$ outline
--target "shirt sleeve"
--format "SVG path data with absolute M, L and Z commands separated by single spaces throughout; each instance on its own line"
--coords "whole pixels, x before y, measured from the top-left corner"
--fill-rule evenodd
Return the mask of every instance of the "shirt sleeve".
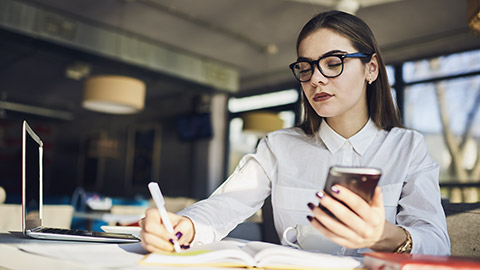
M 411 158 L 409 171 L 406 178 L 398 205 L 397 224 L 403 227 L 409 231 L 412 237 L 413 245 L 412 253 L 446 255 L 450 255 L 450 243 L 448 235 L 445 214 L 442 206 L 438 179 L 439 175 L 439 164 L 430 157 L 427 147 L 422 137 L 419 133 L 416 139 Z
M 258 145 L 256 153 L 244 156 L 232 175 L 207 199 L 200 201 L 176 214 L 185 216 L 191 219 L 194 225 L 195 231 L 195 235 L 192 245 L 199 244 L 205 244 L 220 240 L 223 238 L 240 223 L 252 215 L 263 205 L 264 201 L 271 193 L 271 178 L 274 173 L 276 164 L 276 160 L 268 144 L 268 139 L 263 139 Z

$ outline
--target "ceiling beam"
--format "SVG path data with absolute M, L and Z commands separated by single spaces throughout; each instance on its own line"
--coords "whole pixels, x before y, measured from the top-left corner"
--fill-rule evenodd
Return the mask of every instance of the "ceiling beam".
M 105 26 L 101 26 L 75 19 L 33 4 L 15 0 L 0 0 L 0 27 L 12 31 L 40 39 L 120 61 L 126 63 L 142 67 L 146 69 L 163 73 L 185 80 L 201 84 L 219 90 L 234 93 L 239 90 L 239 73 L 236 69 L 214 60 L 175 50 L 162 44 L 134 34 Z

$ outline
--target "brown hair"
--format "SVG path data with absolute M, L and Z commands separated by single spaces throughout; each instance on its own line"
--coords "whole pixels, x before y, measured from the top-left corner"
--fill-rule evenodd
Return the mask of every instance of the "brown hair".
M 305 24 L 298 37 L 296 46 L 298 51 L 300 43 L 309 35 L 318 30 L 324 28 L 329 29 L 349 39 L 353 47 L 359 51 L 371 55 L 376 54 L 378 60 L 379 74 L 376 80 L 371 84 L 367 84 L 367 103 L 369 116 L 378 127 L 388 131 L 395 127 L 402 127 L 401 118 L 399 113 L 396 109 L 388 81 L 385 65 L 381 54 L 374 36 L 371 30 L 365 22 L 356 16 L 340 11 L 326 11 L 318 14 Z M 310 105 L 304 93 L 302 93 L 302 99 L 304 114 L 304 119 L 298 126 L 308 135 L 312 135 L 318 131 L 322 119 Z M 368 63 L 371 58 L 363 58 L 364 63 Z

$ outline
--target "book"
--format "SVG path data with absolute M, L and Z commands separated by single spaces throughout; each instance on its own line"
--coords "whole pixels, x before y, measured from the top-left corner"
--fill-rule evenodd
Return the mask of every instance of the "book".
M 364 265 L 367 269 L 374 270 L 408 270 L 412 269 L 419 270 L 429 269 L 442 270 L 473 270 L 480 269 L 480 259 L 476 258 L 453 256 L 441 256 L 417 254 L 400 254 L 381 252 L 368 252 L 364 254 Z
M 188 250 L 177 253 L 157 252 L 147 254 L 139 263 L 143 265 L 152 265 L 175 266 L 187 267 L 191 266 L 208 267 L 231 267 L 281 269 L 354 269 L 363 268 L 361 258 L 334 255 L 305 251 L 286 246 L 257 241 L 247 242 L 243 242 L 232 240 L 224 240 L 210 244 L 202 245 L 193 247 Z

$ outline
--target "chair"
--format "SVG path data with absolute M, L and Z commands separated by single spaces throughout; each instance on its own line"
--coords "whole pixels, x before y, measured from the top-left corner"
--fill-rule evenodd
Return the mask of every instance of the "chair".
M 442 200 L 442 204 L 446 215 L 448 232 L 451 243 L 451 254 L 457 256 L 480 257 L 480 203 L 451 203 L 447 200 Z
M 22 219 L 21 221 L 22 210 L 21 205 L 17 204 L 0 204 L 0 232 L 17 231 L 21 231 L 22 229 Z
M 69 229 L 71 224 L 73 213 L 73 207 L 70 205 L 43 205 L 43 225 L 48 227 L 65 228 Z M 22 209 L 20 204 L 0 204 L 0 232 L 17 231 L 22 231 Z
M 43 205 L 43 226 L 49 227 L 70 229 L 71 224 L 74 211 L 73 206 L 69 205 Z

